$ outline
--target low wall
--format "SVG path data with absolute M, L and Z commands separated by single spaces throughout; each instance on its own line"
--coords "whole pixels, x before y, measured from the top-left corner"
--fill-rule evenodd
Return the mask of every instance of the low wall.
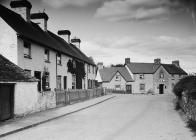
M 52 91 L 42 92 L 41 93 L 37 91 L 37 82 L 19 82 L 15 84 L 14 101 L 14 115 L 17 116 L 22 116 L 36 112 L 37 112 L 51 108 L 57 107 L 56 106 L 56 99 L 55 92 Z

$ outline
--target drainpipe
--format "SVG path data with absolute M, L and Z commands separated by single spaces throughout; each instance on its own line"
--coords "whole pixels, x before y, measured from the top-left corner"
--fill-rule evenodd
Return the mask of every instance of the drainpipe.
M 56 52 L 56 89 L 57 87 L 57 73 L 58 75 L 57 70 L 58 70 L 57 67 L 57 56 L 58 54 Z

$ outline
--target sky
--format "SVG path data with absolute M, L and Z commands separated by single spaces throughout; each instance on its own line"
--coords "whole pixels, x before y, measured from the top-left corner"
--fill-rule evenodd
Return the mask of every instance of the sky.
M 161 58 L 162 63 L 170 63 L 174 60 L 179 60 L 182 68 L 189 73 L 196 72 L 196 32 L 195 9 L 196 3 L 192 0 L 29 0 L 32 4 L 32 13 L 45 11 L 49 16 L 48 25 L 49 30 L 55 33 L 59 30 L 65 29 L 71 31 L 71 37 L 77 37 L 81 39 L 81 50 L 86 54 L 93 57 L 96 63 L 103 62 L 105 66 L 113 64 L 124 64 L 124 58 L 130 58 L 132 62 L 153 62 L 155 58 Z M 0 0 L 1 4 L 2 4 L 9 8 L 10 0 Z

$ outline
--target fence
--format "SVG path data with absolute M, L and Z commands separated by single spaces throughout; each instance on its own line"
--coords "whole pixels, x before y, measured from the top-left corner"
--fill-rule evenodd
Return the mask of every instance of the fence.
M 55 90 L 56 94 L 56 104 L 57 106 L 61 106 L 74 103 L 77 102 L 86 100 L 97 97 L 102 96 L 105 94 L 105 93 L 103 88 L 97 88 L 95 89 L 79 90 L 59 90 L 57 89 Z
M 119 90 L 107 88 L 105 88 L 105 93 L 110 94 L 108 93 L 119 94 L 130 94 L 132 93 L 125 90 Z

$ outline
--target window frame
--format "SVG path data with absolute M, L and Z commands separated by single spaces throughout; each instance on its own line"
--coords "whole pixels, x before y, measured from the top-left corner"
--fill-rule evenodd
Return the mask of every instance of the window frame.
M 145 84 L 143 83 L 141 83 L 139 87 L 140 91 L 145 91 Z
M 49 49 L 45 49 L 44 52 L 44 61 L 46 62 L 50 62 L 50 53 Z M 46 53 L 47 50 L 47 55 Z
M 31 43 L 27 41 L 23 41 L 23 52 L 24 58 L 31 58 Z M 27 49 L 28 53 L 26 53 L 25 49 Z
M 61 77 L 63 77 L 61 75 L 57 75 L 57 89 L 61 89 L 62 88 L 62 84 L 61 79 L 62 81 Z
M 62 65 L 62 57 L 61 53 L 57 53 L 57 65 Z M 58 59 L 59 57 L 59 61 Z
M 76 89 L 76 75 L 74 74 L 72 74 L 72 89 Z

